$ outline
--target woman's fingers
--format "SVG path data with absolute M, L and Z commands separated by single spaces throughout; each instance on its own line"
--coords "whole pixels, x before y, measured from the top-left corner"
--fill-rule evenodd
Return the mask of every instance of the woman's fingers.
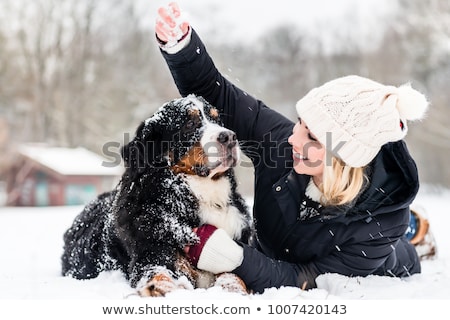
M 165 25 L 162 21 L 158 19 L 156 22 L 155 29 L 156 34 L 159 39 L 166 42 L 168 41 L 168 34 L 169 32 Z
M 183 34 L 186 34 L 189 30 L 189 23 L 187 22 L 183 22 L 180 24 L 180 28 Z
M 182 15 L 181 11 L 177 3 L 173 2 L 167 6 L 158 8 L 158 16 L 156 20 L 155 30 L 158 38 L 162 41 L 168 42 L 175 41 L 175 42 L 183 37 L 189 30 L 189 24 L 187 21 L 183 21 L 181 17 Z
M 175 2 L 171 2 L 170 4 L 169 2 L 169 7 L 171 10 L 174 17 L 176 18 L 180 17 L 181 13 L 181 11 L 177 3 Z
M 173 28 L 176 26 L 176 22 L 175 21 L 170 14 L 167 8 L 165 7 L 160 7 L 158 10 L 158 14 L 160 19 L 170 27 Z

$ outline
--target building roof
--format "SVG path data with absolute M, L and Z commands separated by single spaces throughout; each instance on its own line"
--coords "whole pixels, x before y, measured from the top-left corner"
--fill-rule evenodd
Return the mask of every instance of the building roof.
M 123 172 L 123 167 L 121 163 L 112 166 L 112 161 L 81 147 L 73 148 L 51 147 L 44 145 L 33 145 L 22 145 L 19 149 L 19 153 L 56 172 L 62 175 L 90 175 L 113 176 L 120 176 Z

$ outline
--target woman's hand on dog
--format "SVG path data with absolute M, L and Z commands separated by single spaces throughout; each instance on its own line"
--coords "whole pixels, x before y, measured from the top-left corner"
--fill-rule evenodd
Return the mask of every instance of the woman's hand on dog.
M 219 229 L 212 225 L 206 224 L 194 230 L 199 238 L 199 242 L 184 249 L 191 263 L 191 264 L 203 270 L 216 274 L 224 272 L 231 272 L 241 264 L 243 259 L 243 248 L 234 241 L 223 229 Z
M 199 239 L 198 243 L 185 247 L 185 251 L 191 263 L 195 266 L 197 266 L 199 260 L 203 249 L 209 239 L 212 235 L 217 229 L 216 227 L 209 224 L 205 224 L 197 228 L 193 228 L 193 230 L 197 235 Z
M 172 2 L 167 6 L 163 6 L 158 9 L 158 16 L 156 20 L 156 24 L 155 29 L 157 38 L 162 42 L 167 43 L 176 43 L 185 37 L 189 30 L 189 23 L 185 20 L 179 7 L 176 2 Z

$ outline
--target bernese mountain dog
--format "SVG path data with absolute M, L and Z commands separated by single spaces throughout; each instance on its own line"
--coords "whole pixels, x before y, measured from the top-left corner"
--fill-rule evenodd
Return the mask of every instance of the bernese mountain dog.
M 238 277 L 227 273 L 221 276 L 237 280 L 229 282 L 193 268 L 183 252 L 185 246 L 196 243 L 198 238 L 193 229 L 203 224 L 210 224 L 223 229 L 235 240 L 249 244 L 253 238 L 251 217 L 245 201 L 238 192 L 233 168 L 239 160 L 239 147 L 235 133 L 222 126 L 218 110 L 201 97 L 192 95 L 165 103 L 154 115 L 140 124 L 132 141 L 121 148 L 122 156 L 125 166 L 125 172 L 115 189 L 99 196 L 85 207 L 64 235 L 64 251 L 62 257 L 62 275 L 81 279 L 96 278 L 100 272 L 110 270 L 121 270 L 134 288 L 143 296 L 161 296 L 178 287 L 186 288 L 207 287 L 211 285 L 228 283 L 232 290 L 245 291 L 245 286 Z

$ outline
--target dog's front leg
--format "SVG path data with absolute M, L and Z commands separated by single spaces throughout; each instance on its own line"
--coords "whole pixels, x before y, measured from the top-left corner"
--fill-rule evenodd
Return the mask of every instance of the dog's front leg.
M 239 293 L 243 295 L 246 295 L 250 293 L 246 286 L 244 282 L 240 277 L 235 274 L 226 272 L 227 273 L 222 273 L 217 275 L 216 282 L 215 280 L 214 286 L 218 286 L 222 287 L 225 291 L 236 293 Z
M 164 297 L 168 293 L 173 291 L 177 289 L 187 289 L 183 284 L 178 281 L 172 276 L 170 272 L 167 272 L 162 270 L 157 273 L 147 282 L 140 288 L 138 290 L 138 294 L 142 297 Z

